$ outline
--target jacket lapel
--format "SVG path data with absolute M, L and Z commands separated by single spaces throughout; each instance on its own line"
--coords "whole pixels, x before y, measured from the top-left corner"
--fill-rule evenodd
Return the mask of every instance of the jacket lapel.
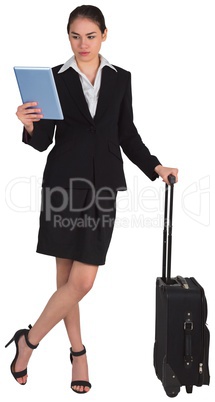
M 69 91 L 70 94 L 76 103 L 84 117 L 88 119 L 92 125 L 93 120 L 89 111 L 89 109 L 84 95 L 78 73 L 72 68 L 70 68 L 63 73 L 62 74 L 63 78 L 66 86 Z
M 96 121 L 100 119 L 105 111 L 111 104 L 113 93 L 116 87 L 117 75 L 118 73 L 106 65 L 102 70 L 102 75 L 101 84 L 98 101 L 96 112 L 94 119 Z

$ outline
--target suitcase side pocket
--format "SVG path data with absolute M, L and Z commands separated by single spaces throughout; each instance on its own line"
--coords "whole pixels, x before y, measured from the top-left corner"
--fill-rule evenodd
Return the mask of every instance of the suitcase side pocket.
M 204 349 L 203 353 L 204 353 L 202 365 L 199 366 L 199 384 L 200 386 L 204 384 L 207 385 L 209 385 L 210 381 L 210 376 L 208 363 L 209 359 L 209 350 L 210 338 L 210 334 L 207 326 L 205 323 L 204 330 Z
M 199 288 L 201 292 L 202 304 L 202 324 L 201 322 L 202 330 L 202 339 L 201 354 L 201 358 L 199 364 L 199 369 L 198 386 L 202 386 L 203 384 L 208 385 L 209 385 L 210 380 L 209 367 L 209 351 L 210 337 L 210 333 L 206 323 L 208 312 L 207 300 L 205 295 L 204 288 L 198 283 L 196 279 L 192 277 L 191 279 L 194 284 Z

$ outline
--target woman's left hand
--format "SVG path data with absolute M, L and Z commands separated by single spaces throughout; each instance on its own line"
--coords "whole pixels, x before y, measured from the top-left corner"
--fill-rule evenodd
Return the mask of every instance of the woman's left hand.
M 155 172 L 162 178 L 165 183 L 170 184 L 168 180 L 168 176 L 171 175 L 175 176 L 176 179 L 175 182 L 178 182 L 178 169 L 176 168 L 165 167 L 161 165 L 159 165 L 154 168 Z

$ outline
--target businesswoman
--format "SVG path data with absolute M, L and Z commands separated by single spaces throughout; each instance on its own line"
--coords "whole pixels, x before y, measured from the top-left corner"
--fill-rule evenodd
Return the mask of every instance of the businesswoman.
M 27 365 L 33 350 L 52 328 L 63 318 L 71 345 L 70 354 L 72 366 L 72 377 L 71 388 L 78 393 L 88 392 L 91 387 L 89 380 L 85 346 L 82 342 L 80 326 L 79 302 L 91 289 L 95 280 L 99 265 L 104 265 L 112 234 L 115 216 L 115 207 L 117 192 L 126 189 L 126 184 L 120 147 L 132 162 L 136 165 L 153 181 L 160 176 L 168 184 L 168 175 L 172 174 L 177 177 L 178 169 L 163 167 L 157 157 L 152 155 L 142 141 L 133 122 L 131 91 L 131 76 L 129 72 L 111 64 L 99 54 L 102 43 L 106 40 L 107 32 L 104 18 L 100 10 L 93 6 L 80 6 L 70 14 L 67 28 L 70 43 L 74 55 L 65 64 L 52 68 L 63 111 L 64 119 L 57 121 L 43 119 L 43 111 L 38 108 L 36 102 L 23 104 L 17 108 L 17 116 L 24 126 L 23 141 L 37 150 L 41 151 L 46 150 L 55 136 L 55 144 L 48 156 L 43 176 L 42 195 L 42 204 L 38 239 L 37 252 L 56 257 L 57 277 L 57 291 L 53 294 L 33 327 L 17 331 L 7 346 L 15 340 L 16 354 L 11 366 L 11 373 L 19 384 L 27 384 Z

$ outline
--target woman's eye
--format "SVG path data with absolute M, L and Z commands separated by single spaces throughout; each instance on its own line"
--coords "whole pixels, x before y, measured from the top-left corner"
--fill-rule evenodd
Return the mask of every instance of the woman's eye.
M 76 35 L 73 35 L 71 36 L 72 38 L 73 39 L 77 40 L 80 39 L 80 36 Z M 87 36 L 87 39 L 91 40 L 95 38 L 95 36 L 93 35 L 89 35 L 91 36 Z

